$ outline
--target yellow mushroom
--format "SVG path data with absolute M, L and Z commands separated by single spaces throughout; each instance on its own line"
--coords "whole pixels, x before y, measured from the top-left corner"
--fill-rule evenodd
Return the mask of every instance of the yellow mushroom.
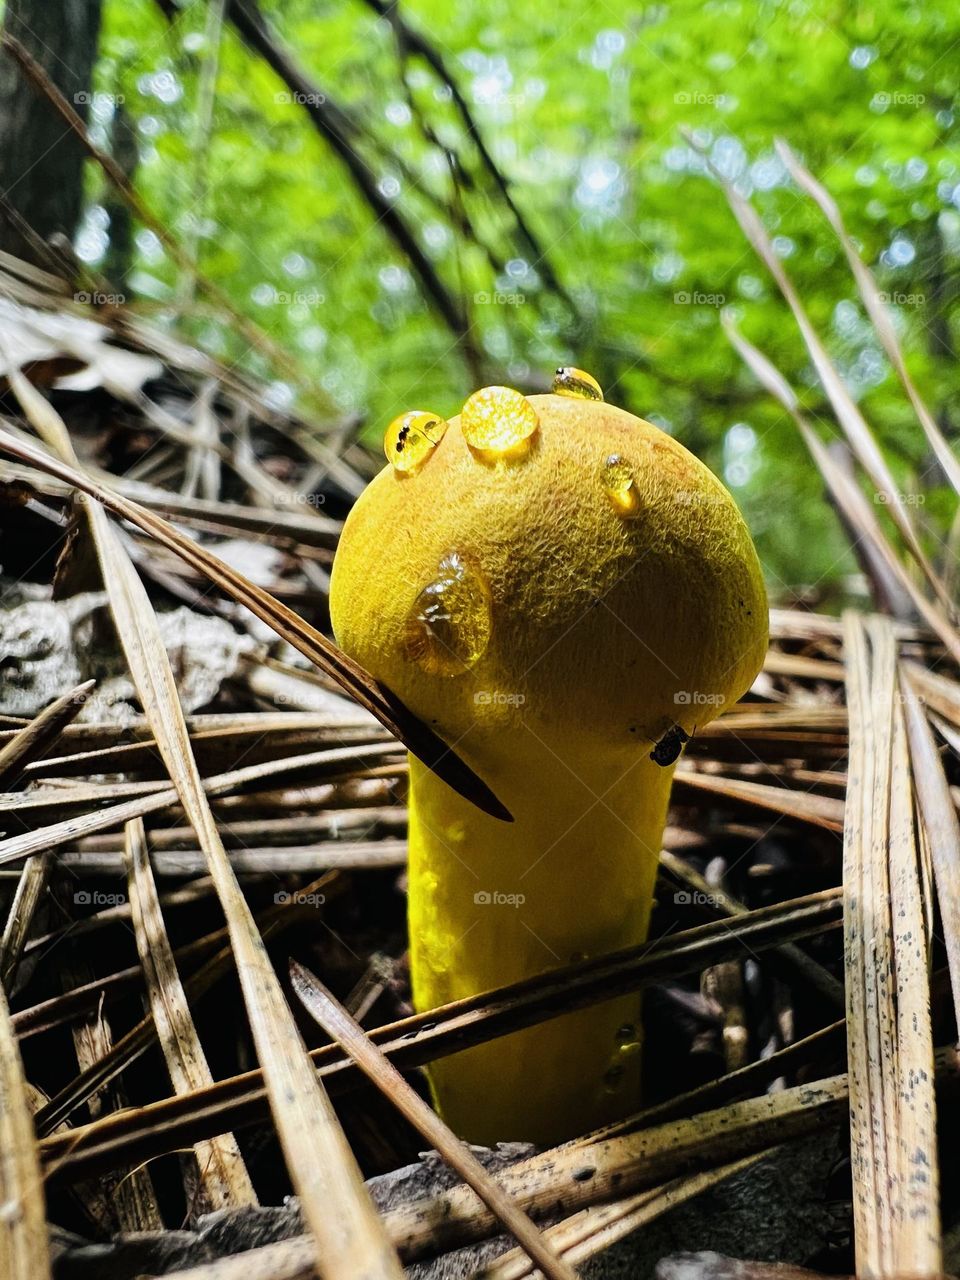
M 410 758 L 409 917 L 413 997 L 420 1011 L 579 960 L 636 945 L 646 936 L 674 763 L 685 739 L 745 693 L 761 665 L 767 644 L 767 605 L 760 567 L 746 526 L 727 490 L 700 461 L 658 428 L 571 386 L 555 394 L 524 397 L 508 388 L 487 388 L 471 397 L 416 471 L 386 467 L 364 491 L 346 521 L 333 569 L 330 610 L 338 642 L 451 744 L 493 789 L 515 818 L 509 825 L 479 811 Z M 555 1142 L 626 1114 L 639 1103 L 640 1000 L 628 995 L 439 1060 L 429 1071 L 436 1104 L 449 1123 L 468 1140 Z

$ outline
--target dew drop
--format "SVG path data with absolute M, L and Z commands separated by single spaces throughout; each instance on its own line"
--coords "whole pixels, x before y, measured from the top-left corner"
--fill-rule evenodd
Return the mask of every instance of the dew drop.
M 490 386 L 477 391 L 464 404 L 460 418 L 462 432 L 468 444 L 475 449 L 496 453 L 501 453 L 520 445 L 534 433 L 538 426 L 538 417 L 530 401 L 513 389 L 501 386 Z
M 615 1039 L 617 1047 L 617 1055 L 620 1060 L 627 1059 L 637 1056 L 641 1050 L 641 1045 L 636 1025 L 632 1024 L 623 1024 L 618 1029 L 615 1035 Z
M 418 470 L 428 459 L 446 431 L 448 425 L 439 415 L 421 410 L 412 410 L 397 417 L 389 424 L 384 437 L 384 451 L 387 459 L 396 470 L 403 472 Z
M 617 1064 L 608 1068 L 605 1072 L 603 1078 L 604 1091 L 609 1094 L 617 1092 L 623 1083 L 625 1072 L 623 1065 Z
M 571 366 L 558 368 L 555 373 L 552 386 L 553 393 L 557 394 L 597 401 L 603 401 L 604 397 L 602 389 L 596 379 L 587 372 Z
M 491 631 L 491 600 L 488 586 L 477 566 L 466 555 L 452 550 L 441 559 L 437 577 L 420 591 L 406 620 L 404 631 L 404 646 L 407 657 L 431 674 L 452 677 L 461 675 L 481 658 L 488 645 Z
M 633 518 L 639 513 L 640 502 L 633 473 L 630 467 L 619 454 L 614 454 L 607 457 L 602 468 L 601 483 L 613 508 L 622 518 Z

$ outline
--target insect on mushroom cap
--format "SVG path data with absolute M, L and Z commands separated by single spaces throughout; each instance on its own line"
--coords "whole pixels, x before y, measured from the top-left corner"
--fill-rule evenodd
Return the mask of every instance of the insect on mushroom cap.
M 487 734 L 492 745 L 518 715 L 548 741 L 570 747 L 571 733 L 584 750 L 648 748 L 676 724 L 690 734 L 746 692 L 761 664 L 767 643 L 767 605 L 760 567 L 746 526 L 731 496 L 706 466 L 664 431 L 608 403 L 569 392 L 525 397 L 508 388 L 487 388 L 468 399 L 463 414 L 450 420 L 415 472 L 388 466 L 369 484 L 346 520 L 333 570 L 330 613 L 339 644 L 450 741 L 469 730 L 474 745 Z

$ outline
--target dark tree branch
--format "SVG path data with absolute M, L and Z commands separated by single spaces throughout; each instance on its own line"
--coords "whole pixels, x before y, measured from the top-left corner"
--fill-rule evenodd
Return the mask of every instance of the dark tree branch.
M 360 192 L 380 222 L 406 256 L 447 325 L 461 343 L 469 359 L 478 360 L 470 335 L 470 324 L 460 301 L 448 290 L 394 204 L 380 193 L 375 176 L 356 148 L 362 137 L 356 123 L 294 60 L 273 32 L 254 0 L 233 0 L 228 9 L 228 16 L 247 45 L 264 60 L 297 97 L 317 129 L 344 163 Z
M 402 57 L 420 56 L 448 88 L 468 135 L 476 147 L 482 163 L 498 189 L 504 202 L 511 213 L 536 267 L 552 292 L 562 299 L 576 319 L 580 318 L 576 305 L 557 277 L 546 251 L 540 244 L 515 201 L 507 179 L 496 164 L 470 108 L 440 53 L 419 31 L 409 25 L 400 14 L 398 0 L 364 0 L 376 13 L 390 22 Z

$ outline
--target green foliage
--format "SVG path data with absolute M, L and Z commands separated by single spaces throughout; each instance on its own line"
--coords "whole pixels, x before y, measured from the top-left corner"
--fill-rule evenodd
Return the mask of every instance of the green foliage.
M 471 324 L 466 345 L 445 325 L 419 277 L 289 91 L 228 25 L 223 36 L 213 133 L 199 155 L 190 154 L 207 7 L 193 3 L 169 26 L 152 0 L 107 0 L 98 89 L 123 96 L 139 127 L 143 152 L 135 182 L 149 205 L 180 236 L 189 228 L 198 165 L 210 190 L 200 244 L 201 271 L 293 354 L 336 411 L 364 412 L 374 444 L 388 419 L 410 406 L 455 413 L 479 376 L 540 390 L 555 364 L 573 361 L 598 375 L 610 399 L 665 426 L 727 477 L 755 532 L 773 585 L 834 583 L 853 563 L 793 424 L 744 371 L 719 327 L 720 305 L 734 306 L 746 335 L 778 364 L 828 431 L 829 413 L 791 315 L 734 222 L 721 190 L 683 138 L 688 129 L 754 201 L 806 305 L 904 483 L 938 483 L 922 435 L 872 336 L 841 250 L 816 208 L 790 184 L 772 148 L 782 135 L 832 193 L 893 305 L 911 369 L 950 436 L 955 433 L 955 304 L 960 236 L 960 131 L 956 120 L 960 10 L 943 0 L 925 4 L 749 3 L 736 0 L 616 8 L 558 1 L 550 6 L 411 1 L 400 12 L 438 51 L 475 115 L 486 143 L 577 313 L 551 290 L 440 80 L 421 58 L 401 64 L 390 26 L 360 0 L 263 4 L 275 31 L 323 93 L 351 111 L 360 129 L 355 145 Z M 190 324 L 199 342 L 262 376 L 281 377 L 222 321 L 198 308 Z M 141 233 L 132 284 L 143 298 L 168 304 L 178 288 L 175 266 Z M 922 511 L 942 537 L 953 504 L 940 493 Z M 81 248 L 96 261 L 106 245 L 95 207 Z

